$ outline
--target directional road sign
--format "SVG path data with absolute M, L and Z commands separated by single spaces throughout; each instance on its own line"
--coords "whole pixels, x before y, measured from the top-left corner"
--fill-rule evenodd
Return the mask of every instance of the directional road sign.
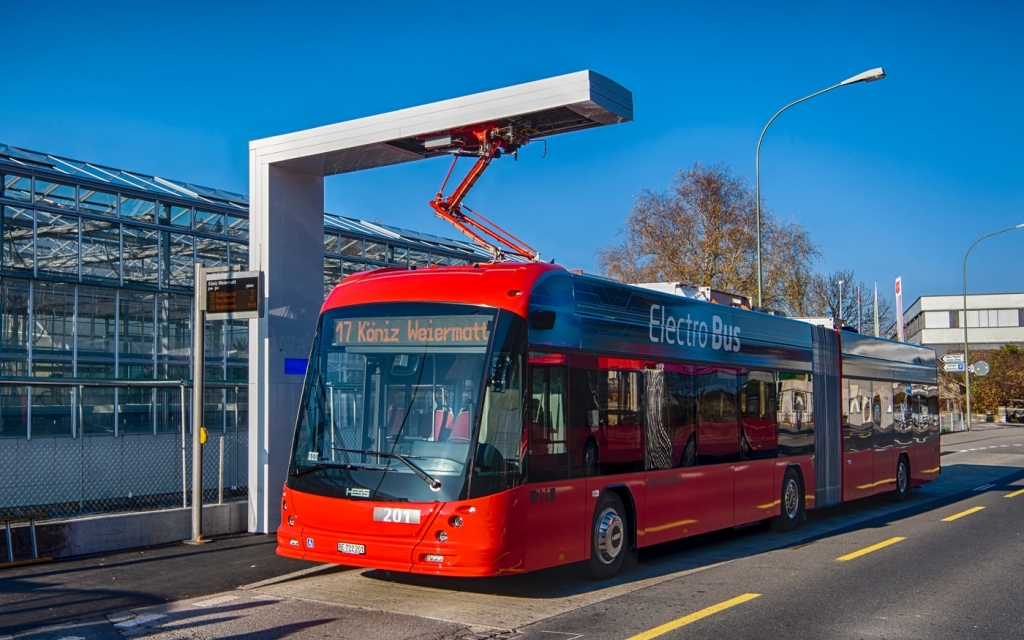
M 941 357 L 942 363 L 965 363 L 965 358 L 964 354 L 947 354 Z
M 964 372 L 967 366 L 963 363 L 947 363 L 943 365 L 943 370 L 947 372 Z

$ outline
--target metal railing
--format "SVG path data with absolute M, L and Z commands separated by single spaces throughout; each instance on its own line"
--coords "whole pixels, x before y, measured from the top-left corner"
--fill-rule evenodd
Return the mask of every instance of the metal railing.
M 940 433 L 948 433 L 966 431 L 968 430 L 968 425 L 964 418 L 964 414 L 960 412 L 952 412 L 948 413 L 940 413 Z
M 176 381 L 14 378 L 0 378 L 0 465 L 0 517 L 15 516 L 32 511 L 47 511 L 52 519 L 190 506 L 192 477 L 190 381 Z M 248 433 L 247 428 L 247 384 L 234 382 L 210 382 L 206 383 L 204 423 L 210 433 L 210 446 L 203 446 L 203 504 L 243 499 L 247 496 Z M 131 393 L 149 389 L 150 393 Z

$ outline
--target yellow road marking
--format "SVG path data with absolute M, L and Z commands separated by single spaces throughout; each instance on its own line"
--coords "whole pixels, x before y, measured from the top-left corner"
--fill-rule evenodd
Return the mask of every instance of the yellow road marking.
M 631 637 L 627 640 L 649 640 L 686 625 L 724 610 L 751 600 L 760 596 L 761 594 L 748 593 L 737 597 L 699 611 Z
M 905 539 L 904 537 L 895 537 L 838 558 L 837 561 L 848 561 L 875 551 L 896 543 Z
M 1006 498 L 1012 498 L 1022 494 L 1024 494 L 1024 488 L 1019 490 L 1011 493 L 1004 496 Z
M 949 522 L 971 514 L 986 508 L 982 506 L 978 506 L 953 515 L 942 519 L 943 522 Z

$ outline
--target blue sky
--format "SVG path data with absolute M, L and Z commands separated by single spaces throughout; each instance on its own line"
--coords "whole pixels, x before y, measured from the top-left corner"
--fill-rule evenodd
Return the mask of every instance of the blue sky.
M 454 4 L 228 3 L 35 4 L 24 2 L 4 6 L 4 89 L 0 107 L 0 142 L 245 193 L 248 189 L 247 141 L 588 68 L 606 75 L 633 91 L 635 122 L 550 139 L 546 158 L 539 143 L 494 163 L 466 202 L 567 267 L 596 271 L 595 250 L 611 241 L 641 189 L 666 189 L 679 168 L 723 162 L 753 182 L 755 143 L 772 113 L 789 102 L 872 67 L 883 66 L 889 76 L 880 82 L 847 86 L 793 108 L 773 123 L 762 148 L 762 197 L 776 214 L 805 224 L 824 254 L 820 270 L 854 269 L 859 279 L 890 293 L 895 276 L 903 275 L 907 306 L 919 295 L 960 292 L 963 252 L 980 235 L 1024 222 L 1024 65 L 1023 10 L 1015 3 L 869 3 L 859 2 L 713 3 Z M 444 158 L 327 179 L 326 210 L 448 236 L 457 235 L 427 207 L 447 168 Z M 969 273 L 971 292 L 1024 291 L 1024 229 L 987 240 L 972 253 Z

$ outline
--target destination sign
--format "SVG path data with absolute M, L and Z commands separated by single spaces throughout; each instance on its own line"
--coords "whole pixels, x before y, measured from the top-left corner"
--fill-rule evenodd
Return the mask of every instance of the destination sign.
M 206 279 L 206 310 L 208 319 L 228 319 L 251 318 L 259 317 L 261 309 L 261 296 L 260 276 L 259 272 L 241 272 L 228 274 L 228 278 Z
M 966 362 L 964 354 L 945 354 L 941 359 L 943 363 L 951 364 L 962 363 Z
M 333 330 L 333 345 L 358 345 L 405 346 L 422 347 L 431 344 L 449 346 L 486 346 L 490 336 L 491 318 L 478 315 L 464 316 L 410 316 L 363 318 L 344 318 L 335 320 Z

